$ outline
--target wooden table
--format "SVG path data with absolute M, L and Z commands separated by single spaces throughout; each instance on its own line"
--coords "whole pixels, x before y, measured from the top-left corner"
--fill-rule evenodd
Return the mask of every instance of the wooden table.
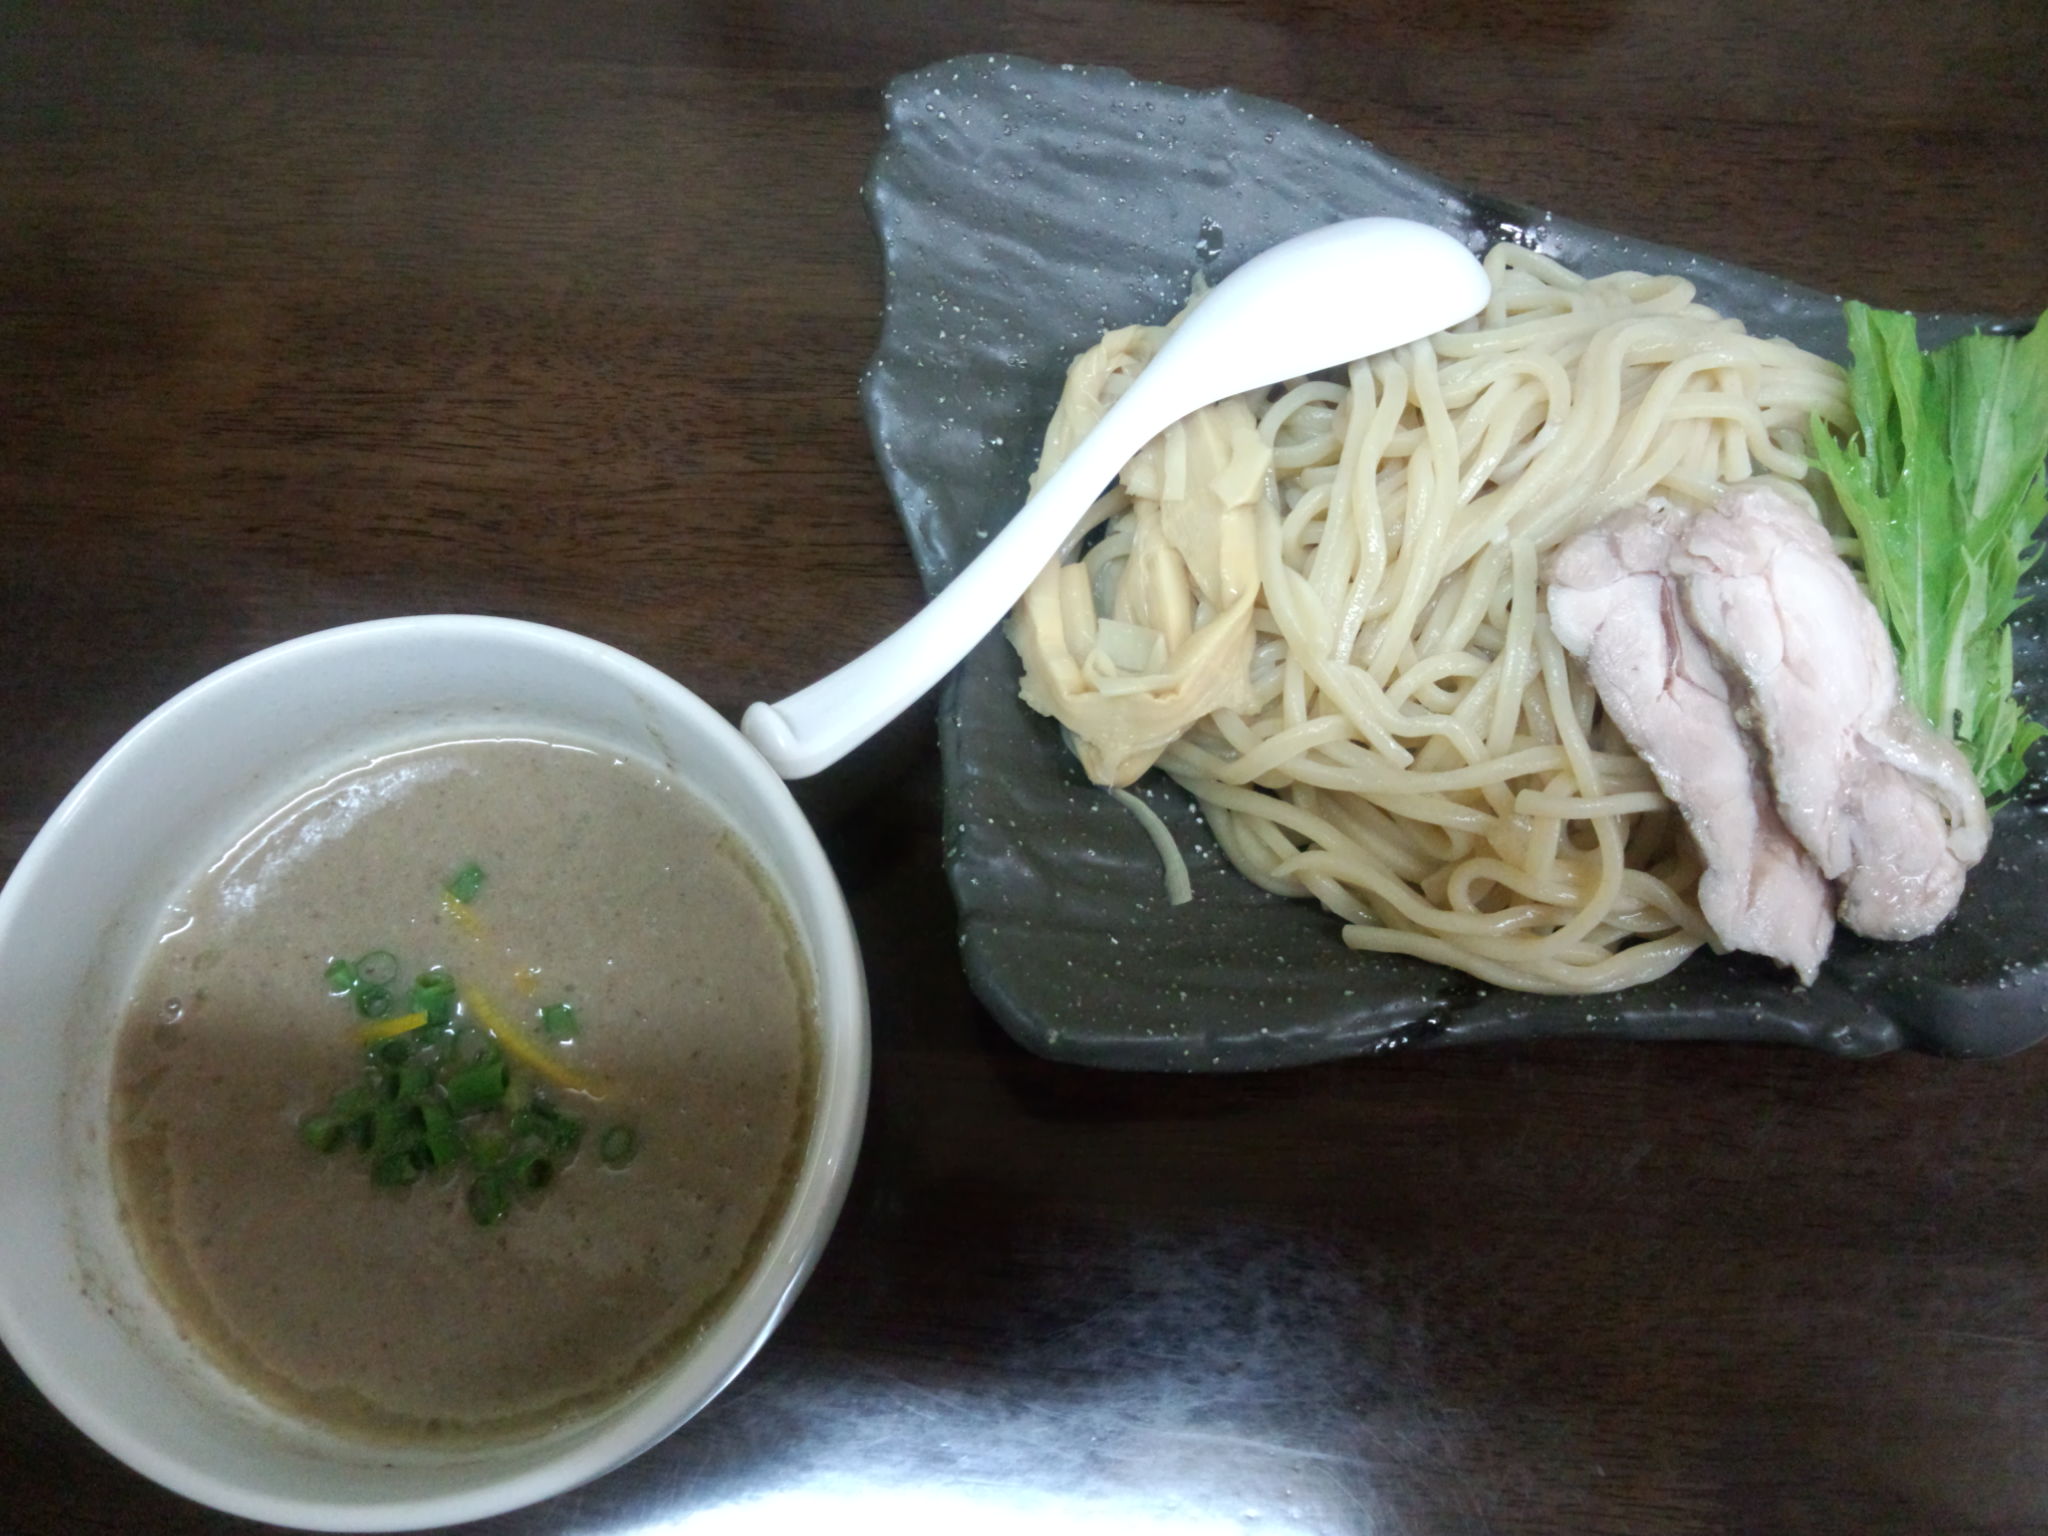
M 283 638 L 352 619 L 437 609 L 506 613 L 582 630 L 648 658 L 729 711 L 802 683 L 906 617 L 921 591 L 870 455 L 855 396 L 882 299 L 859 190 L 890 75 L 957 51 L 1000 49 L 1281 97 L 1448 178 L 1888 304 L 2025 312 L 2047 300 L 2048 134 L 2040 108 L 2048 16 L 2037 0 L 1863 9 L 1815 0 L 1390 0 L 1386 3 L 766 3 L 52 2 L 8 8 L 0 46 L 0 867 L 9 867 L 73 780 L 145 710 L 216 666 Z M 875 1097 L 847 1213 L 796 1312 L 734 1389 L 656 1451 L 580 1492 L 478 1529 L 504 1533 L 653 1531 L 1623 1533 L 2048 1531 L 2048 1053 L 1968 1065 L 1904 1056 L 1857 1065 L 1783 1050 L 1570 1044 L 1446 1052 L 1210 1080 L 1102 1075 L 1029 1058 L 971 1000 L 955 955 L 928 709 L 807 795 L 853 902 L 874 992 Z M 164 1493 L 99 1452 L 7 1365 L 0 1366 L 0 1529 L 27 1534 L 248 1529 Z

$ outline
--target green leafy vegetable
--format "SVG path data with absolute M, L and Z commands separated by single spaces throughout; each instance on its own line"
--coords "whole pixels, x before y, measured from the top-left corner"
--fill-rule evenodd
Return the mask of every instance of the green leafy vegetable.
M 1814 422 L 1815 455 L 1860 543 L 1866 582 L 1898 651 L 1902 691 L 1935 728 L 1956 740 L 1989 799 L 2007 795 L 2025 776 L 2025 753 L 2047 730 L 2027 717 L 2013 698 L 2013 652 L 2009 621 L 2019 606 L 2018 583 L 2041 553 L 2032 540 L 2048 508 L 2042 479 L 2048 451 L 2048 313 L 2026 338 L 1972 334 L 1929 354 L 1920 351 L 1914 318 L 1852 302 L 1844 306 L 1853 358 L 1849 387 L 1860 436 L 1846 445 Z

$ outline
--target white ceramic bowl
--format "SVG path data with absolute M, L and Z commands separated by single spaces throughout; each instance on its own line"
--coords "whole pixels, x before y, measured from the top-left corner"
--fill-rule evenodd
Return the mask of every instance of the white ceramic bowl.
M 601 1474 L 658 1442 L 704 1406 L 746 1363 L 783 1315 L 820 1252 L 843 1201 L 864 1119 L 869 1057 L 866 998 L 856 944 L 841 892 L 805 818 L 768 764 L 713 710 L 666 676 L 608 646 L 555 629 L 486 617 L 437 616 L 373 622 L 319 633 L 249 657 L 199 682 L 136 726 L 72 791 L 23 857 L 0 899 L 0 1122 L 9 1128 L 10 1163 L 0 1193 L 0 1337 L 29 1376 L 80 1428 L 129 1465 L 186 1496 L 247 1517 L 313 1529 L 400 1530 L 474 1519 L 537 1501 Z M 700 1344 L 652 1382 L 598 1415 L 541 1438 L 477 1451 L 393 1455 L 293 1421 L 253 1400 L 180 1342 L 119 1229 L 104 1130 L 113 1038 L 150 935 L 203 860 L 325 769 L 380 745 L 475 727 L 549 729 L 666 764 L 739 827 L 780 889 L 809 950 L 817 986 L 822 1068 L 811 1140 L 786 1212 L 754 1274 Z

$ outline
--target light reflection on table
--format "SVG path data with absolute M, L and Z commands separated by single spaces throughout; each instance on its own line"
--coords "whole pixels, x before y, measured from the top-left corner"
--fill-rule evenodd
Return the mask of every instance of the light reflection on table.
M 1002 1362 L 964 1364 L 927 1339 L 908 1342 L 879 1365 L 871 1339 L 864 1359 L 800 1339 L 795 1349 L 773 1345 L 719 1402 L 655 1453 L 689 1511 L 658 1520 L 580 1527 L 592 1536 L 758 1536 L 782 1532 L 1126 1533 L 1130 1536 L 1208 1536 L 1224 1532 L 1362 1532 L 1389 1528 L 1374 1489 L 1377 1462 L 1413 1464 L 1445 1426 L 1418 1422 L 1409 1406 L 1424 1351 L 1413 1328 L 1397 1327 L 1372 1297 L 1366 1268 L 1303 1236 L 1231 1226 L 1130 1241 L 1114 1254 L 1065 1246 L 1049 1233 L 1010 1252 L 1001 1266 L 1013 1283 L 1020 1267 L 1032 1277 Z M 887 1292 L 886 1276 L 836 1277 L 846 1290 Z M 722 1467 L 744 1464 L 745 1482 L 723 1487 Z

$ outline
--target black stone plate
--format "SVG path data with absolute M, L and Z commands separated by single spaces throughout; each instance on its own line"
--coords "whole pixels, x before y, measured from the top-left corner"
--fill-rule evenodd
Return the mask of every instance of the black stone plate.
M 1197 899 L 1170 908 L 1154 851 L 1134 818 L 1082 778 L 1050 723 L 1017 701 L 1018 662 L 998 635 L 980 646 L 951 682 L 941 708 L 947 854 L 970 981 L 1004 1026 L 1030 1050 L 1068 1061 L 1128 1069 L 1241 1070 L 1439 1043 L 1565 1035 L 1797 1042 L 1852 1056 L 1909 1046 L 1962 1056 L 2012 1052 L 2048 1033 L 2048 821 L 2038 780 L 1999 816 L 1990 859 L 1973 876 L 1960 914 L 1931 939 L 1905 945 L 1868 944 L 1844 934 L 1812 989 L 1754 957 L 1697 954 L 1667 979 L 1616 995 L 1562 1000 L 1504 991 L 1422 962 L 1348 951 L 1332 916 L 1258 891 L 1224 862 L 1190 800 L 1156 774 L 1141 787 L 1190 857 Z M 886 260 L 886 322 L 863 393 L 875 450 L 928 587 L 939 589 L 1019 505 L 1069 358 L 1110 326 L 1167 319 L 1199 270 L 1214 279 L 1276 240 L 1343 217 L 1396 213 L 1458 233 L 1476 253 L 1501 238 L 1525 242 L 1588 274 L 1626 268 L 1685 273 L 1709 304 L 1830 357 L 1846 353 L 1837 299 L 1744 269 L 1450 188 L 1295 110 L 1253 97 L 1140 83 L 1117 71 L 982 56 L 947 61 L 897 79 L 887 94 L 887 135 L 866 190 Z M 2022 673 L 2030 684 L 2048 675 L 2038 605 L 2022 641 Z M 1930 317 L 1921 329 L 1930 344 L 1968 326 L 1968 319 Z

